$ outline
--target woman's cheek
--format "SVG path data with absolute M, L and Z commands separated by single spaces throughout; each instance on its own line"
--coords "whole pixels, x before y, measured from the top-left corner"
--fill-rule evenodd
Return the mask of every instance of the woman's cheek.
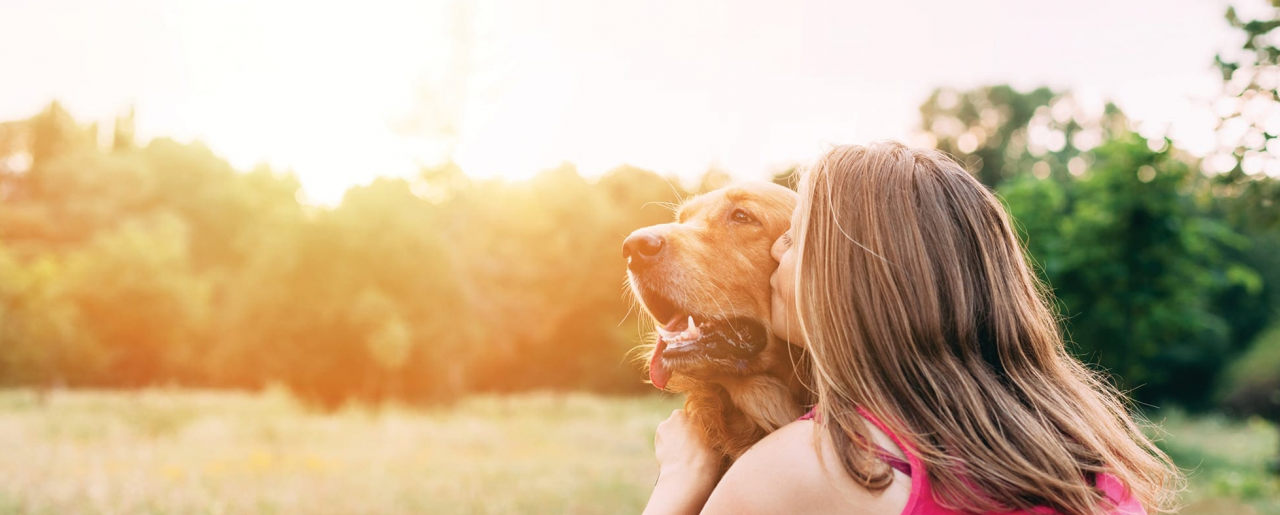
M 792 268 L 793 264 L 790 251 L 783 255 L 771 284 L 774 286 L 771 311 L 775 336 L 798 344 L 798 328 L 795 324 L 796 320 L 794 304 L 794 273 Z

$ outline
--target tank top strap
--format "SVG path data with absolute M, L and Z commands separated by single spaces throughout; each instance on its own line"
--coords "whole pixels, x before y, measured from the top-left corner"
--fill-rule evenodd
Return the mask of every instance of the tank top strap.
M 877 417 L 860 406 L 856 406 L 856 411 L 862 416 L 869 421 L 889 437 L 902 451 L 910 460 L 914 455 L 914 449 L 903 441 L 892 431 Z

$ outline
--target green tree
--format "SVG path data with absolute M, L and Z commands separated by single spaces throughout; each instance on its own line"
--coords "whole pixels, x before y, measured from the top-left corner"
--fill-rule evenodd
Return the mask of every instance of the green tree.
M 89 244 L 68 254 L 61 286 L 67 299 L 76 310 L 82 337 L 94 342 L 107 352 L 108 365 L 101 380 L 120 386 L 143 386 L 159 382 L 178 381 L 195 376 L 208 331 L 210 291 L 208 281 L 193 273 L 187 249 L 185 224 L 175 216 L 126 221 L 118 229 L 97 234 Z
M 1218 126 L 1219 144 L 1216 154 L 1206 159 L 1206 168 L 1215 173 L 1213 184 L 1218 209 L 1227 220 L 1256 243 L 1253 247 L 1242 252 L 1240 257 L 1264 274 L 1263 294 L 1256 298 L 1228 297 L 1223 302 L 1234 302 L 1236 325 L 1248 328 L 1248 335 L 1256 334 L 1280 313 L 1280 181 L 1280 97 L 1278 91 L 1280 72 L 1280 50 L 1273 32 L 1280 26 L 1280 3 L 1268 0 L 1269 13 L 1257 19 L 1243 19 L 1233 6 L 1227 8 L 1225 18 L 1230 27 L 1236 30 L 1242 43 L 1217 55 L 1214 61 L 1222 74 L 1224 88 L 1214 107 L 1220 117 Z
M 1088 166 L 1088 151 L 1117 134 L 1127 131 L 1127 119 L 1111 104 L 1089 105 L 1068 92 L 1057 92 L 1043 87 L 1024 93 L 1005 85 L 993 85 L 962 91 L 946 88 L 936 89 L 920 107 L 922 132 L 926 140 L 960 160 L 987 186 L 995 187 L 1005 180 L 1030 173 L 1042 178 L 1053 176 L 1063 180 L 1071 170 L 1080 173 Z
M 84 385 L 100 381 L 106 368 L 106 352 L 92 339 L 85 337 L 73 306 L 65 299 L 59 279 L 63 276 L 65 267 L 52 258 L 44 257 L 24 263 L 0 246 L 0 385 Z
M 1109 141 L 1093 151 L 1097 163 L 1078 180 L 1064 183 L 1026 179 L 1009 183 L 1001 190 L 1013 214 L 1027 233 L 1028 246 L 1062 304 L 1071 340 L 1082 356 L 1119 375 L 1125 387 L 1138 388 L 1134 395 L 1147 400 L 1174 400 L 1202 406 L 1232 350 L 1231 328 L 1214 302 L 1215 295 L 1236 284 L 1258 284 L 1257 273 L 1228 256 L 1228 251 L 1246 247 L 1249 243 L 1223 223 L 1209 216 L 1195 192 L 1204 178 L 1174 151 L 1152 151 L 1153 144 L 1135 134 Z
M 1216 205 L 1222 216 L 1254 243 L 1239 253 L 1239 258 L 1260 272 L 1260 295 L 1251 297 L 1229 292 L 1221 297 L 1221 303 L 1230 306 L 1232 323 L 1253 339 L 1252 347 L 1231 366 L 1221 390 L 1226 408 L 1238 416 L 1259 415 L 1274 421 L 1280 420 L 1280 332 L 1280 260 L 1280 129 L 1280 81 L 1280 49 L 1274 36 L 1280 24 L 1280 1 L 1268 1 L 1269 14 L 1257 19 L 1243 19 L 1233 7 L 1228 7 L 1225 16 L 1227 23 L 1241 36 L 1242 44 L 1219 54 L 1215 60 L 1223 79 L 1223 90 L 1215 106 L 1219 117 L 1217 154 L 1206 159 L 1207 169 L 1218 174 L 1213 179 Z

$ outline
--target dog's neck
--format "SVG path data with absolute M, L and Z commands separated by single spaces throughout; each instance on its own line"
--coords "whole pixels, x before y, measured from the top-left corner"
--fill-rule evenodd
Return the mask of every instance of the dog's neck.
M 804 413 L 804 409 L 796 400 L 789 386 L 775 377 L 764 375 L 733 379 L 722 383 L 733 403 L 737 407 L 754 423 L 769 433 L 795 420 Z

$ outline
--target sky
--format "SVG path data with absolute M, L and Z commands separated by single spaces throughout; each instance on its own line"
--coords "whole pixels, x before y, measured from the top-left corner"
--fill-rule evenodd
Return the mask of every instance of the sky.
M 469 175 L 519 179 L 570 161 L 587 177 L 627 164 L 692 180 L 713 166 L 742 178 L 762 178 L 818 155 L 827 145 L 889 138 L 911 140 L 918 122 L 918 106 L 934 88 L 1007 83 L 1024 90 L 1044 85 L 1115 102 L 1131 116 L 1200 156 L 1215 148 L 1211 102 L 1222 82 L 1212 64 L 1215 53 L 1238 43 L 1223 19 L 1226 2 L 1211 0 L 1080 0 L 1069 3 L 1006 1 L 785 2 L 664 0 L 637 2 L 549 0 L 473 0 L 322 2 L 294 0 L 161 1 L 157 0 L 0 0 L 0 120 L 25 118 L 58 99 L 81 121 L 109 120 L 135 106 L 139 136 L 203 142 L 243 170 L 262 163 L 297 174 L 310 202 L 333 205 L 347 188 L 382 176 L 407 176 L 449 154 Z

